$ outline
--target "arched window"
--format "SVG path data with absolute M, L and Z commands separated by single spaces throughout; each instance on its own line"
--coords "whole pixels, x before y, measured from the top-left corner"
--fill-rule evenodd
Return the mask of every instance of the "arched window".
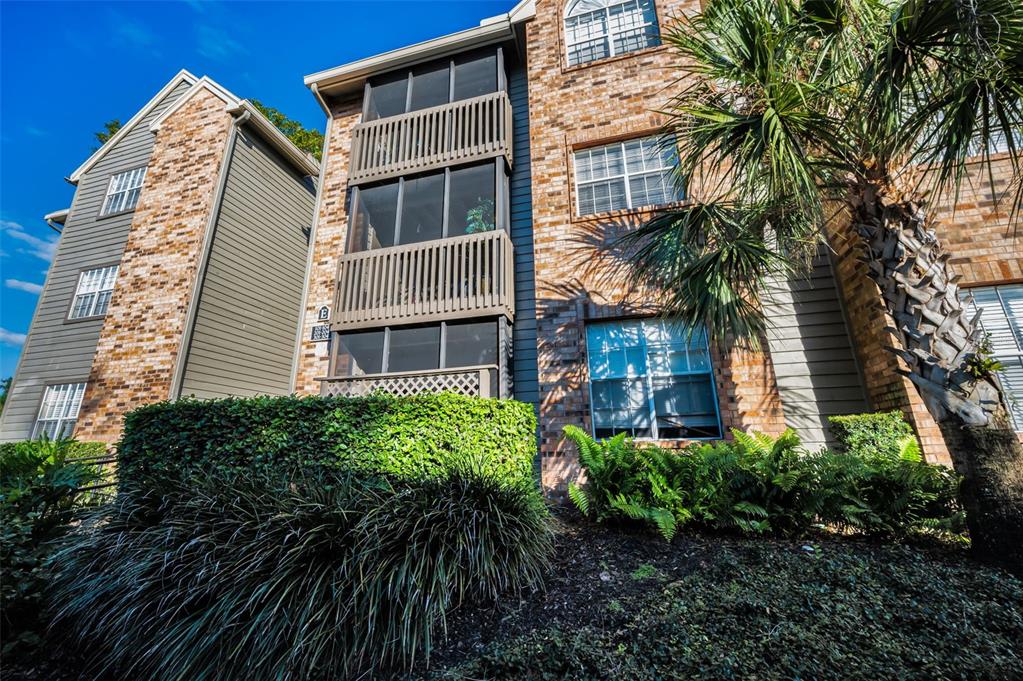
M 607 57 L 623 54 L 659 44 L 659 33 L 653 0 L 630 0 L 623 2 L 616 0 L 574 0 L 567 5 L 565 17 L 566 39 L 569 65 L 580 64 Z

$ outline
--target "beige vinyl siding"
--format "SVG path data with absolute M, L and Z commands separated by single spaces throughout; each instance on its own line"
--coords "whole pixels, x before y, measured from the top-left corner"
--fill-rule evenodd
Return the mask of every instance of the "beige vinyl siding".
M 291 391 L 290 377 L 301 303 L 304 272 L 316 190 L 311 180 L 301 176 L 266 144 L 243 126 L 235 141 L 203 279 L 183 373 L 180 395 L 204 398 L 266 394 L 288 395 Z
M 813 450 L 833 444 L 827 420 L 827 416 L 865 412 L 868 408 L 860 373 L 850 341 L 828 254 L 822 249 L 814 260 L 812 269 L 808 275 L 794 277 L 784 281 L 774 281 L 764 303 L 769 323 L 768 344 L 787 425 L 798 433 L 807 449 Z
M 50 266 L 14 379 L 13 388 L 0 419 L 0 442 L 29 438 L 47 384 L 84 382 L 88 379 L 103 319 L 65 321 L 82 270 L 117 264 L 122 256 L 133 214 L 129 212 L 105 217 L 99 216 L 111 175 L 149 164 L 154 138 L 148 126 L 189 88 L 183 82 L 174 89 L 137 125 L 110 149 L 103 158 L 80 179 L 54 260 Z

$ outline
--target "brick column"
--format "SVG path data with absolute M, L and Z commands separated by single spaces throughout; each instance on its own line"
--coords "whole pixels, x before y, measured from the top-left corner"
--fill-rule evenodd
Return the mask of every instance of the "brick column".
M 300 394 L 319 394 L 320 385 L 315 379 L 328 373 L 327 343 L 310 341 L 313 327 L 318 323 L 316 313 L 320 306 L 333 307 L 339 256 L 343 254 L 348 222 L 348 177 L 352 130 L 361 118 L 362 98 L 361 93 L 331 104 L 331 120 L 328 127 L 327 144 L 321 169 L 321 184 L 314 237 L 305 309 L 302 318 L 302 337 L 300 341 L 296 379 L 294 390 Z
M 174 371 L 181 348 L 189 303 L 196 279 L 203 242 L 224 157 L 231 117 L 225 110 L 225 102 L 207 90 L 201 90 L 164 121 L 156 137 L 147 172 L 146 181 L 133 218 L 113 296 L 103 324 L 75 434 L 79 439 L 115 442 L 121 435 L 123 413 L 147 403 L 169 399 Z

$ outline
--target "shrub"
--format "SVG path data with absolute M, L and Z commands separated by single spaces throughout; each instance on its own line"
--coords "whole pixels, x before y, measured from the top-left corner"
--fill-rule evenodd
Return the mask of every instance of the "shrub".
M 533 479 L 536 419 L 531 405 L 507 400 L 480 399 L 450 394 L 397 397 L 381 395 L 359 398 L 265 397 L 203 401 L 181 400 L 144 406 L 126 415 L 124 435 L 119 447 L 119 477 L 126 482 L 136 478 L 244 468 L 268 469 L 303 467 L 312 464 L 349 468 L 414 478 L 443 472 L 455 460 L 472 461 L 505 478 Z
M 793 430 L 777 438 L 733 431 L 734 442 L 695 444 L 680 452 L 638 446 L 622 434 L 599 443 L 577 427 L 566 426 L 564 434 L 576 444 L 587 479 L 583 486 L 571 485 L 568 494 L 582 513 L 599 522 L 629 520 L 650 524 L 669 542 L 683 523 L 694 522 L 705 527 L 749 533 L 805 534 L 816 522 L 876 534 L 900 534 L 923 529 L 959 531 L 963 522 L 956 500 L 957 478 L 948 468 L 926 465 L 912 448 L 902 448 L 902 454 L 873 453 L 869 457 L 823 451 L 811 454 L 803 450 Z
M 614 595 L 625 617 L 530 621 L 517 631 L 504 631 L 482 650 L 474 647 L 458 665 L 435 672 L 428 678 L 514 680 L 566 679 L 650 681 L 672 679 L 789 681 L 793 679 L 841 679 L 845 681 L 965 679 L 994 681 L 1020 678 L 1023 660 L 1023 583 L 1006 573 L 946 555 L 937 558 L 907 547 L 827 543 L 810 553 L 788 543 L 760 542 L 753 544 L 719 544 L 702 553 L 698 544 L 685 547 L 699 554 L 698 566 L 642 593 L 635 589 L 595 594 L 597 599 Z
M 99 480 L 100 474 L 96 466 L 69 461 L 70 457 L 98 451 L 94 443 L 81 443 L 65 439 L 0 444 L 0 526 L 0 599 L 3 651 L 4 658 L 26 654 L 39 643 L 43 622 L 41 618 L 42 594 L 48 576 L 42 564 L 51 547 L 49 543 L 66 532 L 76 510 L 88 498 L 79 489 Z
M 146 481 L 91 517 L 52 560 L 57 573 L 51 598 L 59 604 L 54 631 L 88 657 L 92 673 L 147 678 L 266 679 L 351 678 L 361 672 L 411 664 L 418 653 L 428 655 L 434 633 L 445 626 L 445 617 L 456 606 L 538 586 L 551 554 L 552 538 L 543 501 L 533 483 L 502 479 L 492 472 L 455 466 L 445 473 L 419 480 L 385 478 L 331 469 L 285 475 L 251 469 L 216 472 L 204 479 L 176 480 L 168 476 Z
M 834 416 L 828 418 L 831 425 L 831 431 L 838 443 L 838 451 L 867 458 L 878 457 L 890 459 L 898 458 L 904 454 L 920 454 L 919 445 L 911 427 L 905 420 L 901 411 L 895 410 L 889 412 Z

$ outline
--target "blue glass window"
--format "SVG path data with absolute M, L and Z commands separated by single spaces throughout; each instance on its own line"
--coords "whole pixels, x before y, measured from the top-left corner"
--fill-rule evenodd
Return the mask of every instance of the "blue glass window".
M 595 437 L 607 437 L 624 431 L 635 437 L 666 439 L 720 438 L 722 434 L 707 339 L 705 332 L 687 332 L 681 325 L 658 319 L 646 319 L 595 323 L 587 325 L 587 346 L 593 425 Z

